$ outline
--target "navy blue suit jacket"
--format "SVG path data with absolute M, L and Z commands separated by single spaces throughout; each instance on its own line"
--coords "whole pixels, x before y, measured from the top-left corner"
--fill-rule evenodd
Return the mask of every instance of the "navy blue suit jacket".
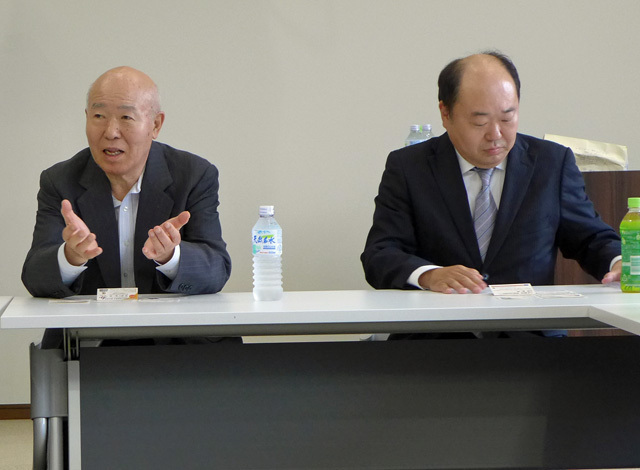
M 412 272 L 422 265 L 448 266 L 460 264 L 490 275 L 490 284 L 528 282 L 534 285 L 552 285 L 558 247 L 565 257 L 577 260 L 585 271 L 600 279 L 608 272 L 613 258 L 620 254 L 620 239 L 613 229 L 600 220 L 585 192 L 583 179 L 570 148 L 519 133 L 508 158 L 503 191 L 492 237 L 484 264 L 479 251 L 465 187 L 453 145 L 446 133 L 423 143 L 396 150 L 389 155 L 376 199 L 373 224 L 361 257 L 367 281 L 375 288 L 412 288 L 405 283 Z
M 159 293 L 166 292 L 190 294 L 214 293 L 222 289 L 230 275 L 231 261 L 222 238 L 218 211 L 218 171 L 214 165 L 202 158 L 153 141 L 143 177 L 136 222 L 134 246 L 134 267 L 136 284 L 140 293 Z M 57 164 L 41 173 L 37 213 L 32 245 L 23 267 L 22 278 L 24 284 L 32 295 L 43 297 L 63 297 L 76 294 L 96 294 L 97 288 L 121 286 L 118 228 L 115 216 L 109 180 L 93 159 L 88 148 L 68 160 Z M 103 253 L 87 263 L 87 268 L 71 286 L 67 287 L 62 283 L 57 260 L 58 247 L 63 243 L 62 234 L 65 223 L 60 211 L 62 199 L 69 199 L 76 213 L 96 236 Z M 157 270 L 155 262 L 146 258 L 142 252 L 148 230 L 179 214 L 186 209 L 192 214 L 190 220 L 182 229 L 181 253 L 177 277 L 172 281 Z

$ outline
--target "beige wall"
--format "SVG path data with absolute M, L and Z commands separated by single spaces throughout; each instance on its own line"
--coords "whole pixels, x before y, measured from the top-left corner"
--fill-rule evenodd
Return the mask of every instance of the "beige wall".
M 495 47 L 512 56 L 522 76 L 521 131 L 537 136 L 552 133 L 625 144 L 629 149 L 631 169 L 639 169 L 640 75 L 637 47 L 640 42 L 640 3 L 636 0 L 534 0 L 331 1 L 217 0 L 176 2 L 164 0 L 60 1 L 6 0 L 0 3 L 0 91 L 3 120 L 0 129 L 3 158 L 0 186 L 4 226 L 0 295 L 27 295 L 20 281 L 20 270 L 33 228 L 39 171 L 85 147 L 83 106 L 88 85 L 106 69 L 127 63 L 148 73 L 159 84 L 167 117 L 159 140 L 204 156 L 219 167 L 222 228 L 233 260 L 233 273 L 225 291 L 248 291 L 251 287 L 249 235 L 260 204 L 274 204 L 285 235 L 284 280 L 286 290 L 366 289 L 359 259 L 373 211 L 373 201 L 388 151 L 402 145 L 411 123 L 432 123 L 437 134 L 442 132 L 437 109 L 436 79 L 441 68 L 452 58 Z M 0 332 L 0 376 L 19 374 L 14 344 L 28 341 L 9 330 Z M 0 403 L 9 401 L 2 388 Z

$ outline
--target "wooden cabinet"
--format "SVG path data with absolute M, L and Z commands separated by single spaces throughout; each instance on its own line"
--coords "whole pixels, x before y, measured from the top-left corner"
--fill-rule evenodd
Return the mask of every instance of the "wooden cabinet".
M 610 225 L 619 233 L 619 223 L 627 212 L 627 201 L 629 197 L 640 197 L 640 171 L 601 171 L 583 173 L 586 191 L 596 210 L 604 222 Z M 600 282 L 583 271 L 576 261 L 564 259 L 559 252 L 555 275 L 555 284 L 564 285 L 588 284 Z

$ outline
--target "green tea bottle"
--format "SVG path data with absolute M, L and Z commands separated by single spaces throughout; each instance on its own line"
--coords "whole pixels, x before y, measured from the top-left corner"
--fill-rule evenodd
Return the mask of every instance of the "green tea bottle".
M 621 247 L 622 261 L 621 288 L 623 292 L 631 292 L 640 293 L 640 198 L 636 197 L 628 199 L 628 206 L 629 210 L 623 219 L 620 225 L 620 233 L 622 241 L 622 249 Z

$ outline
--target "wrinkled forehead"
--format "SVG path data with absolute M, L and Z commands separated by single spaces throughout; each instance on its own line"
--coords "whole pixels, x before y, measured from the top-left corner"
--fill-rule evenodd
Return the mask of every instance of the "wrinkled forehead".
M 150 106 L 146 105 L 134 104 L 118 103 L 111 100 L 103 101 L 97 100 L 89 101 L 87 107 L 88 110 L 103 111 L 118 111 L 123 113 L 136 114 L 142 114 L 146 113 L 150 110 Z

